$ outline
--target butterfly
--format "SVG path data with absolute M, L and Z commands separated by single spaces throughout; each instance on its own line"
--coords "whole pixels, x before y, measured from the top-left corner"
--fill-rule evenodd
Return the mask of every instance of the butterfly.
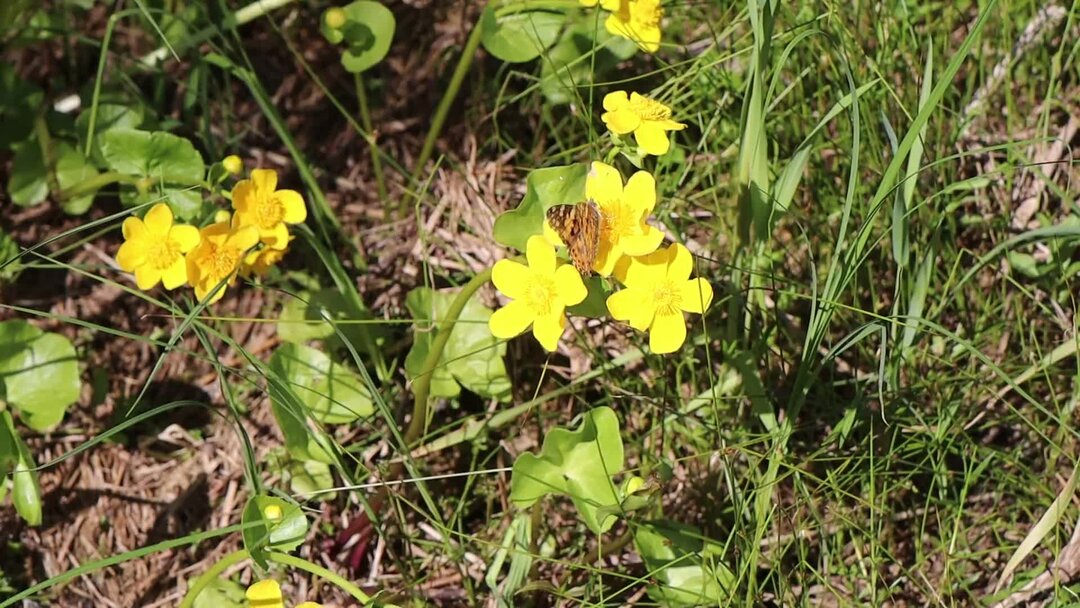
M 567 247 L 571 261 L 576 269 L 584 276 L 590 275 L 599 250 L 602 217 L 599 209 L 595 202 L 588 200 L 576 204 L 551 206 L 546 213 L 547 221 Z

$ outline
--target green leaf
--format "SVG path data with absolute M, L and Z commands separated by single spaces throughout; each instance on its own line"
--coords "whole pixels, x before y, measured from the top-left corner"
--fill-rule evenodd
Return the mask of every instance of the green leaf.
M 219 577 L 212 580 L 196 597 L 193 603 L 193 608 L 248 608 L 249 604 L 246 600 L 244 587 L 231 580 Z
M 734 583 L 735 576 L 718 558 L 721 548 L 715 544 L 704 540 L 700 531 L 692 527 L 665 520 L 644 523 L 634 528 L 634 542 L 650 573 L 659 583 L 648 588 L 649 595 L 656 601 L 669 606 L 686 606 L 719 605 L 727 598 Z
M 21 251 L 21 249 L 17 242 L 7 233 L 0 229 L 0 283 L 7 282 L 14 282 L 22 270 L 23 266 L 19 259 Z
M 326 463 L 314 460 L 291 460 L 285 470 L 285 477 L 289 484 L 291 491 L 295 494 L 313 495 L 315 499 L 323 502 L 332 500 L 337 496 L 337 492 L 326 491 L 334 487 L 334 482 L 329 465 Z
M 35 205 L 44 201 L 48 194 L 47 171 L 40 147 L 36 140 L 30 139 L 14 146 L 15 153 L 12 165 L 12 171 L 8 186 L 8 192 L 14 204 L 26 207 Z
M 338 324 L 338 329 L 357 351 L 363 351 L 368 344 L 374 343 L 385 337 L 385 331 L 377 325 L 363 322 L 375 320 L 373 316 L 367 309 L 356 310 L 343 295 L 340 291 L 333 289 L 321 289 L 312 293 L 306 291 L 299 293 L 298 297 L 290 299 L 283 308 L 277 327 L 278 333 L 282 340 L 299 344 L 304 344 L 312 340 L 325 340 L 332 350 L 338 347 L 340 337 L 326 317 Z
M 66 408 L 77 400 L 81 386 L 75 349 L 67 338 L 55 333 L 44 333 L 21 319 L 0 323 L 0 379 L 3 383 L 6 400 L 18 409 L 26 424 L 36 430 L 43 431 L 56 424 L 63 418 Z
M 274 551 L 289 552 L 300 546 L 304 542 L 308 529 L 308 523 L 299 505 L 281 498 L 262 495 L 257 495 L 250 498 L 244 509 L 241 522 L 244 527 L 242 534 L 245 548 L 249 551 L 253 560 L 262 568 L 266 569 L 266 551 Z M 277 516 L 272 519 L 269 515 L 277 511 Z
M 565 31 L 556 44 L 545 54 L 541 74 L 540 88 L 548 102 L 554 104 L 567 104 L 579 100 L 578 92 L 612 71 L 620 61 L 627 59 L 638 51 L 637 44 L 620 36 L 614 36 L 607 32 L 602 19 L 597 20 L 592 13 L 584 13 L 582 17 Z
M 493 311 L 481 303 L 478 294 L 469 299 L 452 331 L 443 352 L 442 361 L 433 374 L 430 395 L 437 397 L 454 397 L 460 393 L 458 383 L 476 394 L 505 401 L 509 399 L 511 386 L 503 361 L 506 347 L 505 342 L 495 339 L 487 325 Z M 457 294 L 457 290 L 435 290 L 424 287 L 412 290 L 407 296 L 406 304 L 415 321 L 413 344 L 406 358 L 405 369 L 410 380 L 414 380 L 423 370 L 423 364 L 429 352 L 435 331 L 432 322 L 442 320 Z
M 20 78 L 11 64 L 0 64 L 0 149 L 12 148 L 16 143 L 28 140 L 32 136 L 34 119 L 43 102 L 44 94 L 38 87 Z
M 40 525 L 42 519 L 41 492 L 37 474 L 35 470 L 36 465 L 30 451 L 16 431 L 13 420 L 9 412 L 3 410 L 0 422 L 0 472 L 6 477 L 7 471 L 14 471 L 12 475 L 12 500 L 18 514 L 31 526 Z
M 66 190 L 99 173 L 79 151 L 66 142 L 61 142 L 56 147 L 57 160 L 56 169 L 56 175 L 59 186 L 62 190 Z M 66 213 L 73 215 L 85 213 L 89 208 L 97 191 L 63 201 L 61 206 Z
M 136 130 L 142 125 L 144 117 L 143 107 L 136 103 L 129 104 L 117 103 L 100 103 L 97 108 L 97 112 L 94 116 L 91 108 L 87 108 L 79 114 L 75 121 L 75 127 L 79 143 L 79 150 L 85 150 L 86 143 L 90 137 L 90 118 L 94 117 L 93 133 L 90 154 L 95 163 L 102 165 L 106 164 L 100 147 L 101 143 L 99 137 L 102 133 L 113 129 Z
M 518 207 L 501 214 L 494 223 L 493 234 L 496 241 L 503 245 L 524 251 L 528 237 L 541 233 L 545 211 L 552 206 L 562 204 L 573 204 L 583 201 L 585 197 L 585 181 L 588 170 L 588 165 L 580 163 L 571 165 L 544 168 L 531 171 L 526 178 L 526 193 Z
M 333 424 L 351 422 L 359 418 L 370 416 L 374 410 L 370 394 L 358 376 L 350 370 L 330 360 L 327 355 L 316 349 L 296 344 L 284 344 L 275 351 L 271 357 L 269 364 L 288 384 L 288 388 L 313 418 L 321 422 Z
M 598 515 L 598 509 L 619 504 L 619 495 L 611 478 L 622 471 L 624 464 L 623 448 L 617 416 L 609 407 L 598 407 L 587 412 L 577 430 L 554 428 L 546 434 L 540 456 L 529 453 L 521 454 L 513 464 L 511 482 L 511 499 L 518 507 L 528 507 L 549 493 L 568 495 L 576 506 L 585 524 L 595 533 L 604 533 L 615 523 L 616 516 L 612 514 Z
M 524 11 L 511 13 L 498 18 L 492 5 L 488 4 L 482 16 L 482 43 L 487 50 L 498 59 L 512 63 L 526 62 L 536 58 L 557 40 L 560 30 L 567 18 L 562 13 L 540 10 Z
M 114 128 L 99 135 L 101 153 L 107 166 L 111 169 L 120 173 L 158 180 L 163 186 L 161 193 L 180 219 L 190 219 L 199 213 L 202 198 L 197 186 L 202 182 L 206 166 L 201 156 L 189 140 L 163 131 L 153 132 L 122 128 Z M 137 196 L 133 202 L 146 202 Z M 133 200 L 128 197 L 127 204 Z
M 344 41 L 350 46 L 342 55 L 341 62 L 347 71 L 354 73 L 360 73 L 379 63 L 386 55 L 393 39 L 396 25 L 393 13 L 380 3 L 368 0 L 358 0 L 342 7 L 348 19 L 341 31 Z

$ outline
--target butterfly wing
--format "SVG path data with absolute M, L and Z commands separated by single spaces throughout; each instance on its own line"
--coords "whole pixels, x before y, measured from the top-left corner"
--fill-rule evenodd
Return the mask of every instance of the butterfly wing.
M 572 263 L 581 274 L 590 275 L 598 254 L 601 223 L 601 217 L 598 207 L 589 201 L 571 205 L 559 205 L 549 208 L 546 215 L 548 222 L 566 245 Z

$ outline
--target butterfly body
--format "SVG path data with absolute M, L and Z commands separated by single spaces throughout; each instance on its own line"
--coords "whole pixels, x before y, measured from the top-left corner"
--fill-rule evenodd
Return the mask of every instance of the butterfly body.
M 546 219 L 551 227 L 566 245 L 572 264 L 584 276 L 590 275 L 599 252 L 601 224 L 602 218 L 598 207 L 593 201 L 586 201 L 576 204 L 551 206 L 546 213 Z

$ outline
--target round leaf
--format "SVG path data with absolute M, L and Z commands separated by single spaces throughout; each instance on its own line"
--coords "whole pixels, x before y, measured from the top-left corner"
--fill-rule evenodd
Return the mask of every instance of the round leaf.
M 359 377 L 350 370 L 331 361 L 327 355 L 316 349 L 296 344 L 284 344 L 275 351 L 270 360 L 270 365 L 288 384 L 288 388 L 305 407 L 312 418 L 324 423 L 346 423 L 372 414 L 374 409 L 369 393 Z
M 481 23 L 483 45 L 490 53 L 501 60 L 512 63 L 525 62 L 536 58 L 558 39 L 560 29 L 565 21 L 565 17 L 562 13 L 538 10 L 511 13 L 498 18 L 494 9 L 489 3 L 483 14 Z
M 81 386 L 75 349 L 68 339 L 58 334 L 42 332 L 24 321 L 16 320 L 0 323 L 0 378 L 3 382 L 7 401 L 17 408 L 28 426 L 43 431 L 56 424 L 62 419 L 67 407 L 77 400 Z
M 56 175 L 60 188 L 65 190 L 72 187 L 97 174 L 97 171 L 79 151 L 69 144 L 61 143 L 56 147 L 57 153 Z M 62 207 L 65 212 L 72 215 L 76 215 L 84 213 L 89 209 L 96 192 L 91 192 L 84 195 L 62 202 Z
M 365 71 L 378 63 L 386 56 L 392 42 L 396 24 L 392 12 L 380 3 L 369 0 L 358 0 L 343 7 L 348 19 L 341 31 L 345 42 L 350 46 L 342 55 L 341 62 L 347 71 L 357 73 Z
M 44 201 L 48 194 L 48 188 L 45 163 L 42 157 L 40 147 L 36 140 L 27 140 L 15 146 L 15 153 L 12 165 L 12 171 L 8 186 L 8 192 L 12 200 L 16 205 L 25 206 L 32 206 Z
M 526 194 L 517 208 L 503 213 L 496 219 L 493 230 L 494 239 L 503 245 L 523 251 L 529 237 L 541 233 L 545 211 L 552 206 L 562 204 L 573 204 L 583 201 L 585 197 L 585 181 L 588 170 L 587 164 L 578 164 L 544 168 L 531 171 L 526 178 Z

